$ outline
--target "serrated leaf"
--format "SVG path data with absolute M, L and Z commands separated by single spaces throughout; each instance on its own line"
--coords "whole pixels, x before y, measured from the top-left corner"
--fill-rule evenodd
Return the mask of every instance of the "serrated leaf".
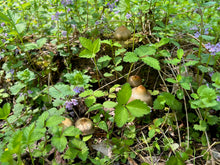
M 159 109 L 160 110 L 164 109 L 166 100 L 165 99 L 163 96 L 159 95 L 154 101 L 153 106 L 154 109 Z
M 74 149 L 73 152 L 77 152 L 80 159 L 84 161 L 87 159 L 89 151 L 88 153 L 88 146 L 87 148 L 86 143 L 77 139 L 73 139 L 69 145 L 70 145 L 69 148 Z
M 110 61 L 112 58 L 107 55 L 104 56 L 99 58 L 98 61 L 99 62 L 101 63 L 102 62 Z
M 131 102 L 129 102 L 126 106 L 126 107 L 133 116 L 138 117 L 142 117 L 142 116 L 147 114 L 150 113 L 150 109 L 143 101 L 139 100 L 135 100 Z
M 211 72 L 213 71 L 213 68 L 208 66 L 209 67 L 204 67 L 206 66 L 199 65 L 198 68 L 200 71 L 204 73 Z
M 105 95 L 104 92 L 100 91 L 101 90 L 97 90 L 95 91 L 94 91 L 93 95 L 96 97 L 101 97 Z
M 216 116 L 212 115 L 208 115 L 207 117 L 207 121 L 209 125 L 214 125 L 218 123 L 219 122 L 219 118 Z
M 78 95 L 81 97 L 85 97 L 91 95 L 93 95 L 93 90 L 86 90 Z
M 26 26 L 26 23 L 18 23 L 20 24 L 16 24 L 16 28 L 18 33 L 20 34 L 21 33 L 25 30 Z
M 56 147 L 56 148 L 59 152 L 63 152 L 66 147 L 67 143 L 67 140 L 65 136 L 61 135 L 60 137 L 54 136 L 51 138 L 51 141 L 52 145 Z
M 184 66 L 193 66 L 197 64 L 198 63 L 200 62 L 198 61 L 189 61 L 185 63 Z
M 122 87 L 117 94 L 117 100 L 119 104 L 126 104 L 131 96 L 131 92 L 132 93 L 130 85 L 127 83 L 125 83 Z
M 199 123 L 201 124 L 197 125 L 199 124 L 195 124 L 193 128 L 196 130 L 202 131 L 206 131 L 207 125 L 207 124 L 204 120 L 200 120 Z
M 89 107 L 93 105 L 96 101 L 96 98 L 94 96 L 90 96 L 86 98 L 84 102 L 85 102 L 86 106 Z
M 128 118 L 128 113 L 127 109 L 123 106 L 121 105 L 117 105 L 115 108 L 115 121 L 118 127 L 121 127 L 127 122 Z
M 147 55 L 152 55 L 156 53 L 156 49 L 154 47 L 145 45 L 143 45 L 135 49 L 134 53 L 138 55 L 140 57 Z
M 25 45 L 25 51 L 33 50 L 34 49 L 38 49 L 38 48 L 37 44 L 33 43 L 28 43 L 26 44 Z
M 211 78 L 214 83 L 213 82 L 213 86 L 217 87 L 215 88 L 220 88 L 220 73 L 219 72 L 215 72 L 212 76 Z
M 167 81 L 171 83 L 177 83 L 177 81 L 175 79 L 171 78 L 166 78 L 166 82 Z
M 113 108 L 118 104 L 116 102 L 110 101 L 105 101 L 103 104 L 104 107 L 107 108 Z
M 171 57 L 171 54 L 166 50 L 161 50 L 160 52 L 159 50 L 159 55 L 163 57 Z
M 0 20 L 3 20 L 1 21 L 11 23 L 11 19 L 7 16 L 1 12 L 0 13 Z
M 142 61 L 146 64 L 152 67 L 157 70 L 158 70 L 162 69 L 160 67 L 159 61 L 156 59 L 152 57 L 146 57 L 142 58 Z
M 135 53 L 131 52 L 127 52 L 126 54 L 125 52 L 125 58 L 124 56 L 123 61 L 131 63 L 137 62 L 139 59 Z
M 165 63 L 176 65 L 181 62 L 181 60 L 176 58 L 169 60 L 164 60 L 164 64 Z
M 54 98 L 63 98 L 68 95 L 74 95 L 74 93 L 72 89 L 71 89 L 69 85 L 61 84 L 57 84 L 49 88 L 49 95 Z

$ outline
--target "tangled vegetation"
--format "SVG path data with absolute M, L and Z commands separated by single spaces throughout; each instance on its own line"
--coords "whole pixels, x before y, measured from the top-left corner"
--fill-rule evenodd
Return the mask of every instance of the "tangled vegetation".
M 220 27 L 220 5 L 219 1 L 189 0 L 166 1 L 147 0 L 0 0 L 0 7 L 0 135 L 0 164 L 4 165 L 71 164 L 89 164 L 102 165 L 106 164 L 155 165 L 193 165 L 209 165 L 220 164 Z

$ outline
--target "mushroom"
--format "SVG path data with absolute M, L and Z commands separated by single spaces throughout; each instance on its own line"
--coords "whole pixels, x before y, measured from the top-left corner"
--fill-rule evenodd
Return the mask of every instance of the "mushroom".
M 119 41 L 125 41 L 131 37 L 131 33 L 130 30 L 129 30 L 124 26 L 119 26 L 121 27 L 117 28 L 113 35 L 114 35 L 114 38 Z
M 132 94 L 128 102 L 128 103 L 134 100 L 138 99 L 142 101 L 147 103 L 148 106 L 152 106 L 153 105 L 152 100 L 151 94 L 149 93 L 143 85 L 139 85 L 139 86 L 132 89 Z
M 63 120 L 61 124 L 58 125 L 63 127 L 63 129 L 67 129 L 65 128 L 72 126 L 73 124 L 72 120 L 68 119 L 70 118 L 65 118 L 65 120 Z
M 93 122 L 89 119 L 87 118 L 81 118 L 77 120 L 75 124 L 76 129 L 77 127 L 81 132 L 82 130 L 82 135 L 86 135 L 93 134 L 94 132 Z
M 130 86 L 135 87 L 137 87 L 142 84 L 142 81 L 140 77 L 141 76 L 135 75 L 131 76 L 130 76 L 128 80 L 128 84 L 129 82 Z

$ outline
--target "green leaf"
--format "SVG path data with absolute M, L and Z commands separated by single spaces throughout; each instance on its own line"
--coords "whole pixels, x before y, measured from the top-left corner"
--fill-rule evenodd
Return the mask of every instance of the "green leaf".
M 132 93 L 130 85 L 127 83 L 125 83 L 122 87 L 117 94 L 117 98 L 118 104 L 127 104 L 128 101 L 131 96 L 131 92 Z
M 143 45 L 135 49 L 134 53 L 138 55 L 140 57 L 147 55 L 154 55 L 156 53 L 156 49 L 154 47 L 145 45 Z
M 86 90 L 78 95 L 81 97 L 85 97 L 91 95 L 93 95 L 93 90 Z
M 103 104 L 104 107 L 107 108 L 114 108 L 118 103 L 111 101 L 105 101 Z
M 11 23 L 11 19 L 7 16 L 1 12 L 0 13 L 0 20 L 2 20 L 4 22 Z
M 110 61 L 112 58 L 107 55 L 104 56 L 99 58 L 98 61 L 100 63 L 107 62 L 105 61 Z
M 95 54 L 90 51 L 91 50 L 85 49 L 84 50 L 80 52 L 79 57 L 86 58 L 94 58 L 95 56 Z
M 219 118 L 216 116 L 212 115 L 208 115 L 207 117 L 207 121 L 209 125 L 214 125 L 218 123 L 219 122 Z
M 121 65 L 116 67 L 113 69 L 117 71 L 122 71 L 123 70 L 123 66 Z
M 126 106 L 126 107 L 133 116 L 138 117 L 142 117 L 142 116 L 147 114 L 150 113 L 150 109 L 143 101 L 139 100 L 135 100 L 131 102 L 129 102 Z
M 18 23 L 20 24 L 16 24 L 16 28 L 19 34 L 23 32 L 24 31 L 26 27 L 26 23 Z
M 31 81 L 36 78 L 35 77 L 35 76 L 34 72 L 30 71 L 28 68 L 23 71 L 21 71 L 17 72 L 17 76 L 18 78 L 26 83 Z
M 79 40 L 83 47 L 87 49 L 91 52 L 93 52 L 93 46 L 92 41 L 88 39 L 83 37 L 79 37 Z
M 164 109 L 166 101 L 166 100 L 163 96 L 159 95 L 154 101 L 153 106 L 154 109 L 159 109 L 160 110 Z
M 86 98 L 84 102 L 85 102 L 86 106 L 89 107 L 93 105 L 96 101 L 96 98 L 94 96 L 90 96 Z
M 93 95 L 96 97 L 101 97 L 105 95 L 104 92 L 100 91 L 101 90 L 97 90 L 95 91 L 94 91 Z
M 124 56 L 123 61 L 131 63 L 137 62 L 139 59 L 135 53 L 131 52 L 126 52 L 125 54 L 125 58 Z
M 151 129 L 148 133 L 149 138 L 153 138 L 155 134 L 156 130 L 155 132 L 155 129 Z
M 122 127 L 127 121 L 128 119 L 128 112 L 126 108 L 125 107 L 121 105 L 117 105 L 115 109 L 115 121 L 118 127 Z
M 157 43 L 154 45 L 158 48 L 168 43 L 170 39 L 168 38 L 162 38 L 159 43 Z
M 202 131 L 206 131 L 207 125 L 207 124 L 204 120 L 200 120 L 199 123 L 201 124 L 198 125 L 196 124 L 195 123 L 193 128 L 196 130 Z
M 77 128 L 73 127 L 75 126 L 71 126 L 69 127 L 68 127 L 64 130 L 63 135 L 64 136 L 76 136 L 80 135 L 81 131 Z
M 96 110 L 100 109 L 104 106 L 103 105 L 98 103 L 99 104 L 94 104 L 94 105 L 90 107 L 86 113 Z
M 211 78 L 214 83 L 212 85 L 216 87 L 216 88 L 220 88 L 220 73 L 219 72 L 215 72 L 212 76 Z
M 164 64 L 165 63 L 176 65 L 181 62 L 181 60 L 176 58 L 169 60 L 164 60 Z
M 55 86 L 49 88 L 49 95 L 54 98 L 63 98 L 68 95 L 74 95 L 74 93 L 72 89 L 71 89 L 69 85 L 61 84 L 58 84 L 54 85 Z
M 160 67 L 159 61 L 156 59 L 152 57 L 147 57 L 149 56 L 142 58 L 142 61 L 146 64 L 152 67 L 157 70 L 158 70 L 162 69 Z
M 171 57 L 171 54 L 166 50 L 161 50 L 160 52 L 159 50 L 159 55 L 163 57 Z
M 193 66 L 197 64 L 198 63 L 200 62 L 198 61 L 189 61 L 185 63 L 184 66 Z
M 36 41 L 36 42 L 38 46 L 38 48 L 42 48 L 43 45 L 47 42 L 47 38 L 42 38 Z
M 211 72 L 213 71 L 213 68 L 208 66 L 209 67 L 207 67 L 200 65 L 198 67 L 200 71 L 204 73 Z
M 184 54 L 184 53 L 183 49 L 178 49 L 177 51 L 177 55 L 178 59 L 181 59 Z
M 47 120 L 46 125 L 48 127 L 52 127 L 56 126 L 62 122 L 65 118 L 63 116 L 55 115 L 51 117 Z
M 93 51 L 92 51 L 94 54 L 99 52 L 100 50 L 101 42 L 100 44 L 100 39 L 98 39 L 94 41 L 93 44 Z
M 56 148 L 59 152 L 63 152 L 66 147 L 67 143 L 67 140 L 65 136 L 61 135 L 60 137 L 54 136 L 51 138 L 51 141 L 52 145 L 56 147 Z
M 164 121 L 164 119 L 162 118 L 158 118 L 153 121 L 153 122 L 156 127 L 159 127 Z
M 101 121 L 100 123 L 99 121 L 98 127 L 106 131 L 107 133 L 108 131 L 108 127 L 105 121 Z
M 38 49 L 38 48 L 37 44 L 33 43 L 28 43 L 26 44 L 25 45 L 25 51 L 34 50 L 34 49 Z
M 45 122 L 48 117 L 49 117 L 49 113 L 50 112 L 46 111 L 42 113 L 41 116 L 39 116 L 36 123 L 36 127 L 39 128 L 43 128 L 44 127 L 46 123 Z
M 0 119 L 4 119 L 3 120 L 7 119 L 7 118 L 10 113 L 11 108 L 9 103 L 5 103 L 3 107 L 4 108 L 0 108 Z
M 104 73 L 104 77 L 110 77 L 114 75 L 110 73 L 105 72 L 107 73 Z
M 177 81 L 175 79 L 171 78 L 166 78 L 166 82 L 167 81 L 171 83 L 177 83 Z
M 211 41 L 215 39 L 215 37 L 214 36 L 202 35 L 201 35 L 204 40 Z

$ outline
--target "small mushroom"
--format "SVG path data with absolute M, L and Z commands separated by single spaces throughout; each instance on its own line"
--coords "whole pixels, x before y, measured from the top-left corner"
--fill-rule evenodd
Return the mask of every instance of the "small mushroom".
M 82 135 L 86 135 L 93 134 L 94 132 L 93 122 L 89 119 L 87 118 L 81 118 L 77 120 L 75 124 L 76 129 L 77 127 L 81 132 L 82 130 Z
M 120 26 L 119 29 L 118 27 L 114 33 L 114 38 L 119 41 L 125 41 L 131 37 L 131 33 L 130 30 L 129 30 L 124 26 Z
M 134 100 L 138 99 L 142 101 L 147 103 L 148 106 L 152 106 L 153 102 L 152 104 L 152 99 L 151 95 L 146 89 L 143 85 L 139 85 L 139 86 L 132 89 L 132 94 L 128 102 L 128 103 Z
M 67 129 L 65 128 L 72 126 L 73 124 L 72 120 L 68 119 L 70 118 L 65 118 L 65 120 L 63 120 L 61 124 L 58 125 L 63 127 L 63 129 Z
M 142 81 L 140 77 L 141 76 L 135 75 L 131 76 L 130 76 L 128 80 L 128 84 L 129 82 L 130 86 L 135 87 L 137 87 L 142 84 Z

